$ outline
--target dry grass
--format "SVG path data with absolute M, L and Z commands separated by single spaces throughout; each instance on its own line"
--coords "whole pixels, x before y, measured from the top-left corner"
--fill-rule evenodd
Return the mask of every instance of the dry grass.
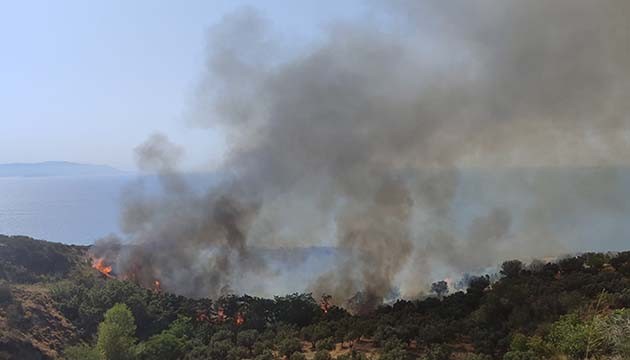
M 53 306 L 53 302 L 49 295 L 47 288 L 40 284 L 30 285 L 11 285 L 13 296 L 13 305 L 21 304 L 23 310 L 20 315 L 21 319 L 20 324 L 14 324 L 8 319 L 10 310 L 10 306 L 0 307 L 0 341 L 10 343 L 14 346 L 24 347 L 26 351 L 33 351 L 30 346 L 47 358 L 60 358 L 61 351 L 64 345 L 76 338 L 77 329 Z

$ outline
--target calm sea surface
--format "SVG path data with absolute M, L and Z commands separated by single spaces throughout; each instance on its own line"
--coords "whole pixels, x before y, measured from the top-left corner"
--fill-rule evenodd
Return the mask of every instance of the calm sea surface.
M 509 209 L 509 239 L 516 244 L 534 244 L 543 245 L 552 238 L 566 245 L 567 251 L 630 249 L 630 169 L 560 169 L 493 171 L 463 171 L 457 178 L 456 193 L 451 204 L 450 220 L 461 238 L 466 238 L 495 209 Z M 112 233 L 119 233 L 119 218 L 121 198 L 125 189 L 139 179 L 136 175 L 115 176 L 43 177 L 0 178 L 0 234 L 25 235 L 50 241 L 79 244 L 92 244 L 95 240 Z M 217 180 L 217 176 L 187 177 L 189 183 L 197 192 L 206 190 Z M 143 177 L 149 191 L 159 188 L 156 178 Z M 421 219 L 412 226 L 422 226 Z
M 58 242 L 81 244 L 89 244 L 101 237 L 110 233 L 119 231 L 118 223 L 121 192 L 135 177 L 125 176 L 63 177 L 40 177 L 0 178 L 0 233 L 12 235 L 18 234 Z

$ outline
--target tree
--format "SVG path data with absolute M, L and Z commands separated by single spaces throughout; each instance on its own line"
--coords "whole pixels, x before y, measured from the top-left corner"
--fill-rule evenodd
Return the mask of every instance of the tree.
M 375 342 L 379 345 L 381 345 L 385 344 L 388 340 L 393 339 L 394 339 L 398 340 L 396 330 L 393 326 L 387 325 L 381 325 L 379 326 L 378 326 L 374 334 L 374 338 Z
M 231 331 L 227 330 L 220 330 L 213 334 L 211 338 L 211 342 L 215 342 L 226 341 L 232 342 L 233 340 L 233 334 Z
M 513 278 L 518 276 L 522 270 L 523 268 L 523 264 L 521 261 L 517 260 L 510 260 L 504 262 L 501 267 L 501 274 L 508 278 Z
M 441 344 L 435 345 L 430 347 L 423 360 L 446 360 L 450 359 L 452 351 L 449 346 Z M 400 359 L 404 359 L 401 356 Z
M 290 356 L 289 360 L 306 360 L 306 359 L 305 355 L 299 352 L 295 352 Z
M 251 355 L 251 352 L 256 341 L 258 337 L 258 333 L 257 331 L 252 329 L 253 330 L 248 330 L 238 333 L 237 338 L 237 344 L 246 348 L 247 348 Z
M 124 360 L 133 358 L 135 340 L 135 333 L 136 329 L 135 320 L 129 308 L 124 304 L 118 304 L 115 305 L 105 313 L 104 321 L 98 326 L 98 334 L 96 348 L 100 355 L 107 360 Z
M 64 352 L 65 357 L 64 358 L 68 360 L 100 360 L 101 358 L 98 352 L 95 348 L 87 344 L 79 344 L 79 345 L 67 347 Z
M 474 295 L 481 296 L 490 284 L 489 276 L 485 275 L 486 276 L 472 276 L 468 283 L 468 287 L 467 292 Z
M 322 339 L 317 342 L 316 346 L 316 350 L 332 350 L 335 348 L 335 344 L 332 337 L 327 337 L 329 338 Z
M 271 350 L 268 349 L 259 354 L 253 359 L 257 360 L 274 360 L 275 358 Z
M 593 351 L 600 342 L 600 337 L 604 335 L 595 330 L 591 325 L 584 322 L 575 314 L 569 314 L 562 317 L 552 325 L 548 337 L 551 344 L 556 352 L 574 359 L 586 357 L 589 351 Z
M 615 270 L 627 276 L 630 276 L 630 251 L 625 251 L 627 252 L 622 252 L 610 260 L 610 264 L 615 268 Z
M 529 351 L 509 351 L 504 355 L 503 360 L 537 360 L 542 359 L 532 351 L 528 350 Z
M 315 343 L 316 347 L 319 347 L 319 342 L 331 338 L 333 334 L 331 327 L 326 323 L 322 322 L 320 322 L 315 325 L 312 330 L 311 338 Z
M 182 339 L 186 339 L 192 336 L 194 329 L 192 324 L 192 320 L 188 317 L 180 317 L 171 323 L 166 331 L 176 337 Z
M 325 350 L 320 350 L 315 353 L 314 360 L 331 360 L 332 358 L 329 352 Z
M 471 354 L 467 354 L 464 358 L 464 360 L 492 360 L 492 357 L 489 355 L 482 354 L 470 353 Z
M 382 352 L 380 358 L 382 360 L 403 360 L 407 359 L 409 355 L 405 348 L 404 343 L 399 340 L 395 338 L 386 341 L 383 345 Z
M 353 346 L 355 341 L 361 338 L 361 334 L 358 330 L 354 329 L 350 329 L 345 335 L 343 340 L 350 343 L 350 347 L 352 347 Z
M 227 340 L 221 340 L 219 341 L 211 341 L 208 351 L 211 359 L 215 359 L 219 360 L 223 359 L 227 359 L 229 354 L 232 350 L 234 346 L 233 343 Z
M 275 321 L 295 325 L 302 327 L 311 324 L 315 318 L 320 312 L 320 308 L 310 294 L 292 294 L 282 297 L 275 297 L 274 315 Z
M 230 360 L 240 360 L 249 358 L 249 352 L 246 348 L 236 346 L 238 347 L 234 347 L 228 352 L 227 359 Z
M 315 334 L 315 330 L 314 332 L 315 325 L 311 325 L 304 327 L 300 330 L 300 334 L 303 340 L 307 341 L 311 343 L 312 348 L 315 348 L 316 339 Z
M 445 295 L 448 293 L 448 284 L 446 281 L 442 280 L 443 281 L 434 282 L 431 286 L 431 291 L 435 293 L 440 299 Z
M 297 352 L 301 352 L 301 344 L 299 339 L 291 337 L 289 337 L 280 341 L 278 345 L 278 349 L 281 355 L 288 357 L 294 353 Z
M 546 358 L 550 355 L 548 350 L 540 337 L 529 338 L 522 334 L 518 333 L 513 335 L 510 345 L 510 350 L 504 355 L 503 360 L 534 360 Z
M 165 331 L 165 332 L 154 336 L 139 346 L 138 353 L 139 358 L 149 360 L 153 359 L 170 360 L 176 360 L 182 357 L 184 354 L 185 342 L 170 333 Z
M 608 348 L 612 350 L 615 355 L 618 355 L 625 359 L 630 357 L 630 309 L 625 309 L 621 310 L 616 310 L 606 316 L 597 315 L 593 320 L 595 329 L 603 335 Z

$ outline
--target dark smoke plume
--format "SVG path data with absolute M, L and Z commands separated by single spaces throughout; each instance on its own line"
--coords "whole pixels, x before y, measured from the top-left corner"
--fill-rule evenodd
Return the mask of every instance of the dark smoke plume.
M 546 184 L 528 183 L 528 212 L 499 206 L 473 220 L 463 236 L 452 210 L 462 171 L 468 169 L 529 168 L 534 175 L 546 167 L 591 167 L 627 165 L 629 157 L 630 85 L 630 2 L 623 0 L 453 0 L 398 1 L 374 2 L 363 21 L 330 25 L 325 38 L 298 51 L 283 51 L 266 20 L 250 8 L 228 16 L 210 30 L 207 67 L 192 114 L 194 124 L 219 129 L 227 136 L 229 151 L 222 170 L 235 176 L 203 197 L 193 195 L 177 177 L 175 169 L 178 150 L 155 138 L 139 148 L 140 163 L 161 169 L 166 178 L 164 198 L 156 200 L 130 193 L 122 222 L 133 249 L 117 258 L 119 268 L 138 267 L 141 277 L 161 277 L 165 287 L 186 294 L 217 296 L 224 289 L 257 292 L 242 284 L 273 283 L 273 276 L 251 248 L 334 244 L 340 251 L 339 263 L 305 286 L 317 294 L 331 294 L 338 304 L 362 293 L 362 306 L 375 306 L 398 286 L 404 296 L 416 296 L 429 285 L 432 266 L 439 264 L 461 270 L 490 265 L 503 257 L 546 255 L 564 250 L 548 217 L 534 209 L 552 208 L 559 213 L 600 201 L 602 208 L 611 207 L 607 188 L 587 188 L 588 196 L 554 204 Z
M 166 289 L 194 297 L 215 297 L 233 292 L 230 287 L 236 273 L 260 272 L 265 270 L 264 263 L 247 246 L 247 232 L 259 206 L 239 198 L 236 189 L 218 189 L 204 196 L 200 196 L 187 187 L 186 183 L 176 171 L 176 156 L 181 150 L 162 135 L 155 135 L 137 148 L 136 153 L 140 168 L 158 170 L 165 195 L 159 198 L 143 195 L 140 183 L 130 189 L 122 218 L 123 229 L 132 241 L 128 246 L 121 246 L 119 238 L 111 237 L 97 242 L 91 251 L 95 256 L 116 259 L 115 270 L 119 275 L 150 287 L 156 279 Z M 113 258 L 111 250 L 117 250 Z

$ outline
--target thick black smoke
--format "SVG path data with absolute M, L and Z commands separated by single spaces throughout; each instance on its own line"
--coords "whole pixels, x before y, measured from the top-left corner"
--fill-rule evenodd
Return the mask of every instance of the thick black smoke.
M 342 302 L 360 292 L 368 306 L 379 303 L 398 286 L 407 297 L 424 290 L 435 262 L 460 270 L 489 265 L 502 257 L 540 255 L 562 251 L 548 218 L 534 211 L 516 214 L 510 208 L 498 207 L 472 221 L 465 236 L 458 232 L 453 207 L 462 169 L 528 167 L 533 174 L 545 167 L 591 167 L 627 165 L 630 152 L 627 129 L 630 122 L 630 2 L 623 0 L 504 0 L 406 1 L 375 2 L 363 21 L 330 25 L 324 39 L 296 50 L 283 50 L 266 21 L 254 10 L 246 9 L 229 16 L 210 30 L 207 67 L 192 114 L 194 124 L 222 130 L 230 147 L 222 170 L 235 176 L 202 198 L 189 193 L 173 172 L 176 149 L 155 150 L 155 138 L 138 149 L 141 161 L 161 168 L 166 178 L 164 199 L 150 200 L 130 194 L 124 216 L 125 230 L 135 249 L 118 260 L 121 267 L 137 266 L 167 280 L 164 285 L 182 293 L 214 296 L 238 282 L 237 291 L 257 292 L 241 284 L 273 283 L 273 276 L 256 256 L 253 247 L 299 246 L 321 244 L 336 245 L 340 252 L 338 264 L 304 287 Z M 591 196 L 556 205 L 545 184 L 535 184 L 529 189 L 531 209 L 550 208 L 562 212 L 566 206 L 601 200 L 608 207 L 606 188 L 588 192 Z M 513 234 L 514 223 L 546 240 L 528 238 L 528 232 Z

